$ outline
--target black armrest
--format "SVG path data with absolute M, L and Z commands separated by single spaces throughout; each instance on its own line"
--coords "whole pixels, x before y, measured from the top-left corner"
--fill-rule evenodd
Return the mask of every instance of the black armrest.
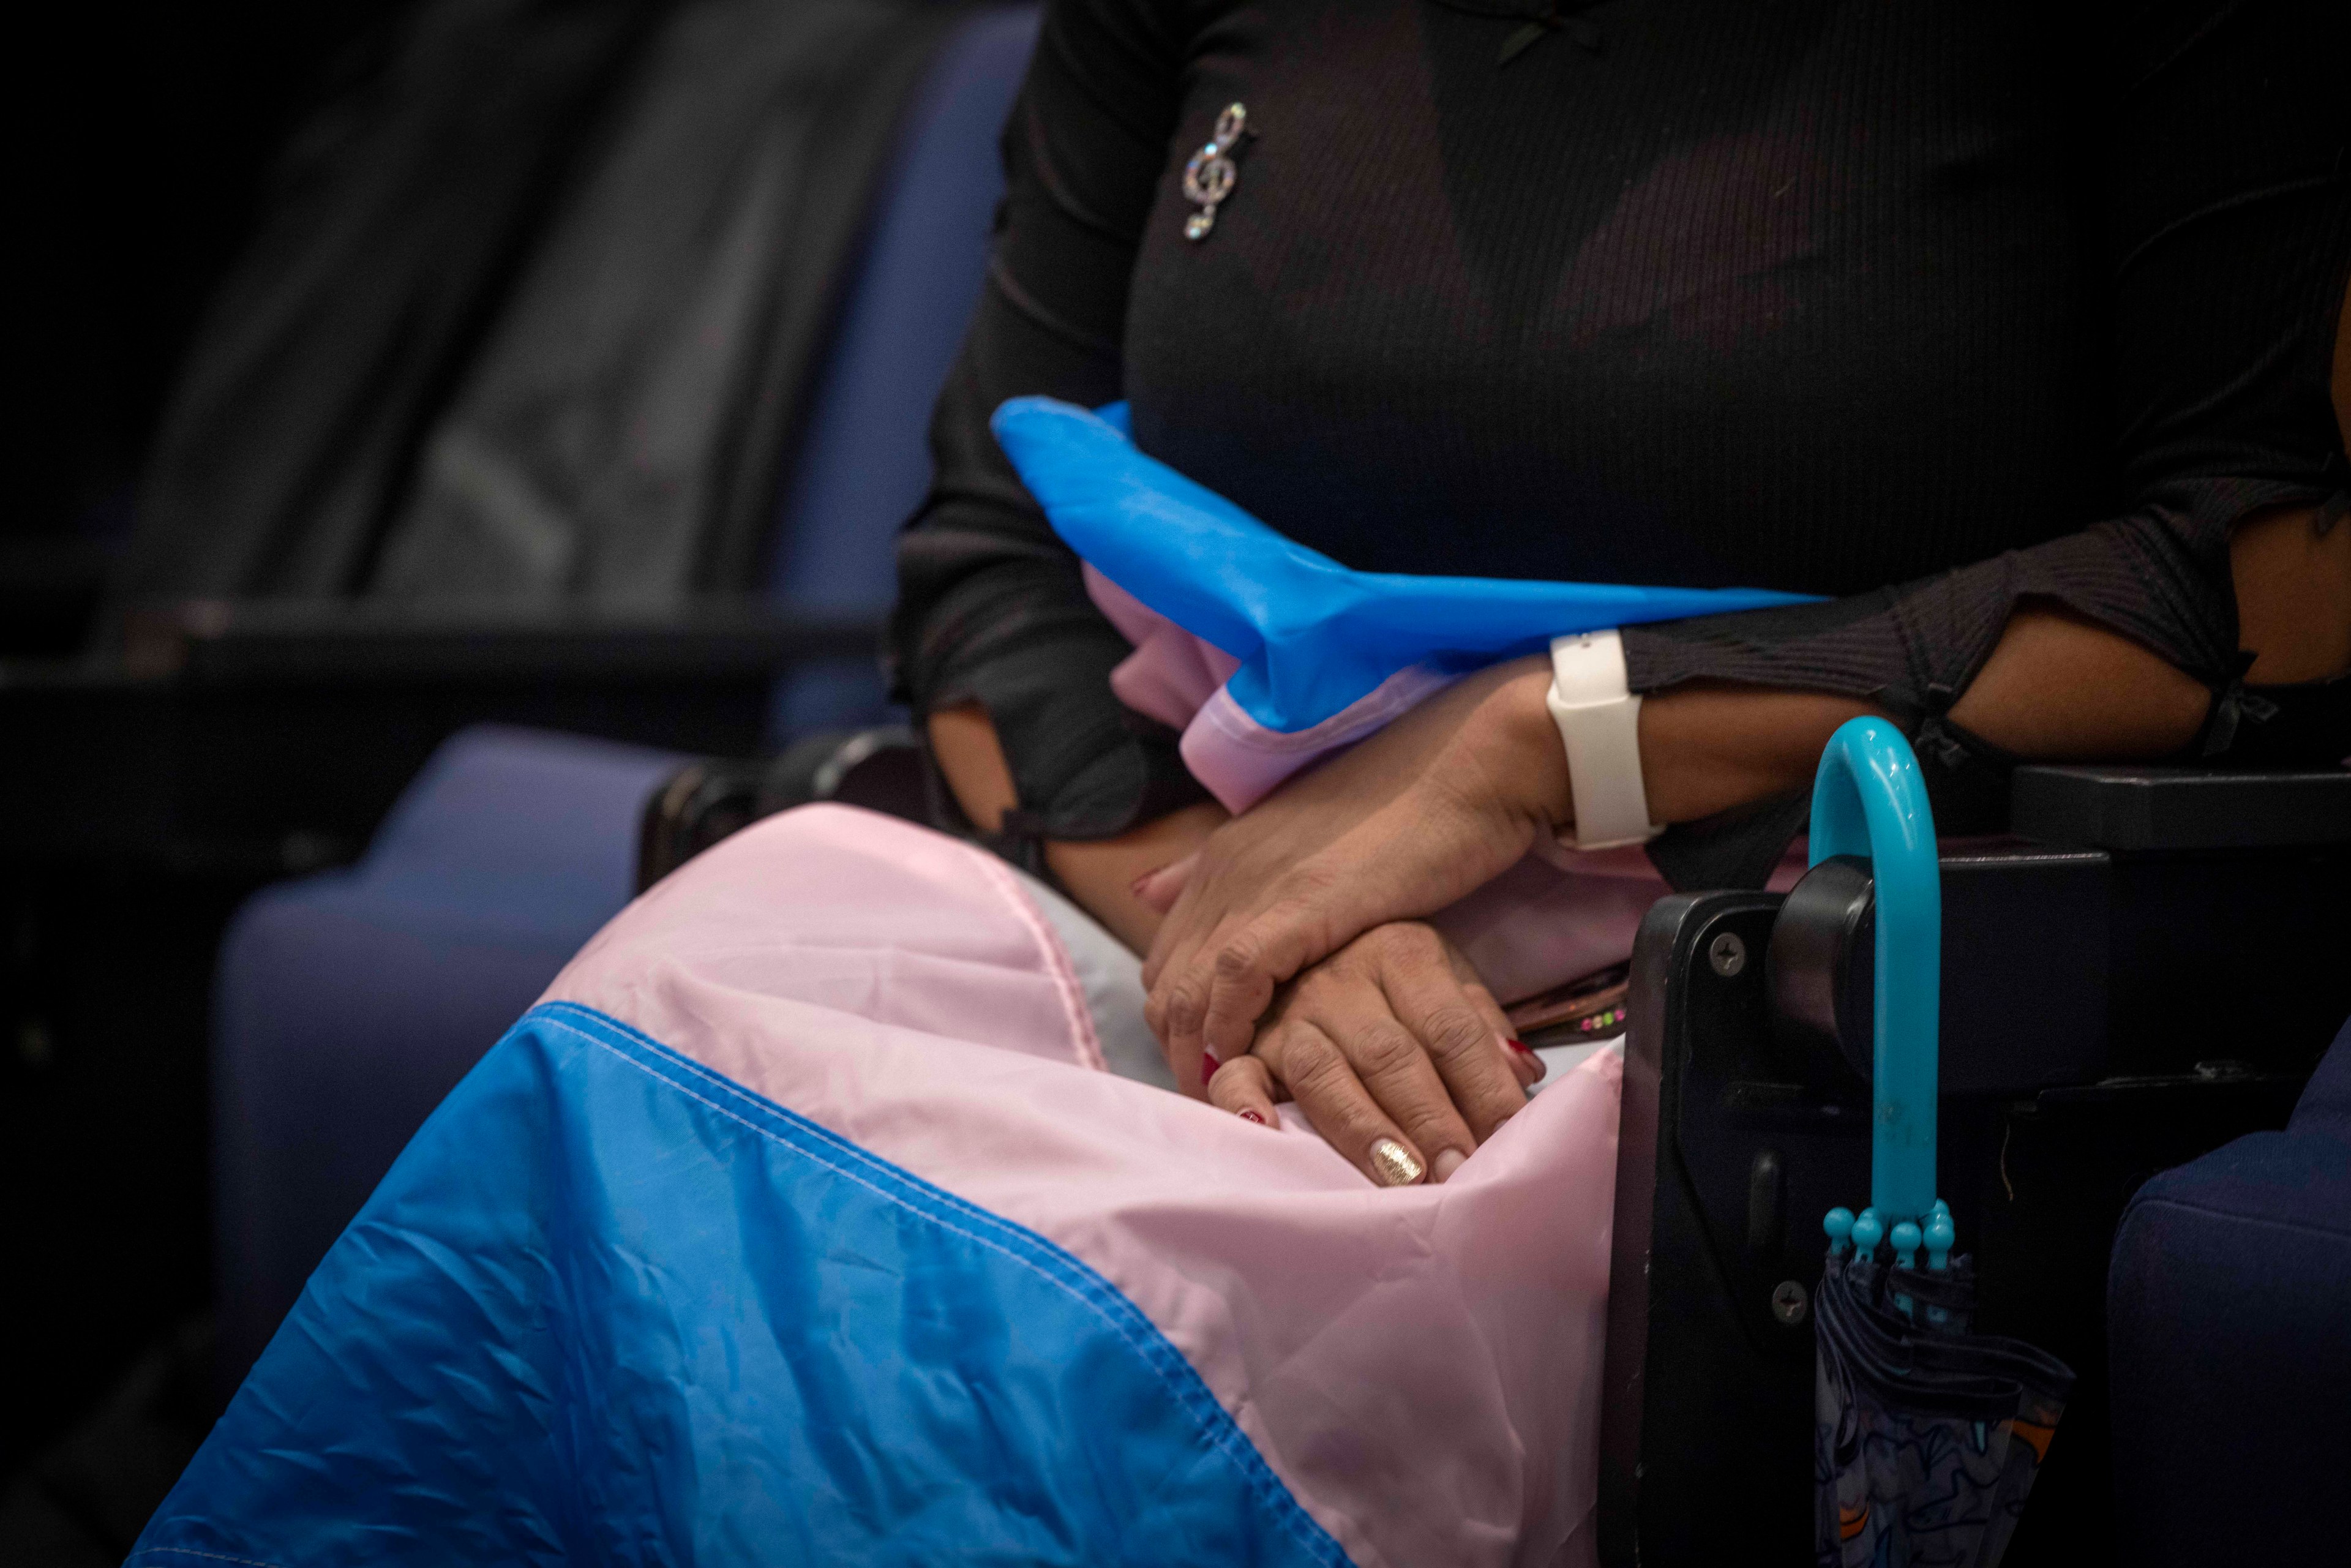
M 2077 1563 L 2114 1560 L 2104 1312 L 2108 1248 L 2124 1206 L 2145 1178 L 2241 1135 L 2281 1126 L 2351 1002 L 2351 774 L 2035 768 L 2018 771 L 2011 838 L 1941 844 L 1943 934 L 1938 1183 L 1979 1266 L 1978 1330 L 2020 1336 L 2065 1359 L 2083 1376 L 2018 1531 L 2016 1561 Z M 1603 1562 L 1662 1564 L 1808 1560 L 1815 1355 L 1809 1295 L 1821 1278 L 1822 1214 L 1868 1191 L 1874 891 L 1865 862 L 1829 860 L 1791 892 L 1675 894 L 1651 908 L 1635 948 L 1618 1148 L 1602 1437 L 1599 1547 Z
M 818 800 L 849 804 L 923 823 L 931 820 L 928 775 L 921 747 L 910 728 L 890 726 L 853 732 L 829 731 L 801 737 L 777 758 L 763 761 L 699 760 L 682 768 L 649 799 L 641 821 L 636 885 L 643 891 L 703 851 L 767 815 Z
M 2025 767 L 2016 769 L 2011 791 L 2011 826 L 2016 834 L 2040 842 L 2133 852 L 2300 847 L 2351 843 L 2351 770 L 2225 771 L 2177 768 Z
M 662 612 L 513 610 L 500 607 L 423 609 L 304 601 L 193 602 L 134 617 L 125 640 L 124 668 L 132 674 L 170 676 L 204 686 L 340 683 L 383 685 L 741 676 L 775 674 L 805 659 L 872 655 L 879 646 L 882 628 L 872 617 L 789 615 L 758 601 L 715 601 Z
M 478 723 L 503 723 L 554 729 L 697 754 L 749 755 L 763 745 L 773 680 L 793 665 L 816 659 L 874 656 L 881 628 L 870 619 L 785 617 L 764 604 L 731 600 L 639 615 L 465 610 L 430 611 L 315 603 L 188 603 L 131 617 L 120 654 L 110 658 L 0 661 L 0 737 L 16 765 L 0 770 L 0 858 L 130 857 L 264 877 L 355 853 L 429 754 L 454 731 Z
M 2011 839 L 1945 841 L 1942 847 L 1944 1075 L 1947 1093 L 2028 1092 L 2114 1074 L 2187 1072 L 2204 1058 L 2257 1059 L 2280 1071 L 2304 1072 L 2351 1007 L 2351 969 L 2339 957 L 2351 925 L 2340 893 L 2351 847 L 2351 771 L 2259 772 L 2123 768 L 2021 768 L 2014 778 Z M 1871 1049 L 1873 888 L 1864 862 L 1831 862 L 1805 875 L 1776 916 L 1770 969 L 1775 1032 L 1813 1080 L 1867 1079 Z M 2254 998 L 2269 1027 L 2223 1051 L 2217 1043 L 2242 1019 Z

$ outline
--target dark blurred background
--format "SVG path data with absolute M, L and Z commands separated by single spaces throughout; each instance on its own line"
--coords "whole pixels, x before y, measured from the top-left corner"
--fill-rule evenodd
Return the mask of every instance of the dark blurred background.
M 303 112 L 331 92 L 339 66 L 346 75 L 408 0 L 235 0 L 205 8 L 128 0 L 49 9 L 19 60 L 9 99 L 13 252 L 18 272 L 5 334 L 18 406 L 9 499 L 0 527 L 0 653 L 68 653 L 79 648 L 110 558 L 131 526 L 134 484 L 176 368 L 209 298 L 251 231 L 269 164 Z
M 109 569 L 132 528 L 136 482 L 176 370 L 208 300 L 251 231 L 272 159 L 298 121 L 405 0 L 235 0 L 206 8 L 137 0 L 99 0 L 46 12 L 37 46 L 20 47 L 8 102 L 15 267 L 5 336 L 16 404 L 8 504 L 0 512 L 0 656 L 65 656 L 84 647 Z M 122 867 L 78 875 L 16 862 L 0 872 L 0 1228 L 11 1260 L 5 1398 L 0 1396 L 0 1559 L 47 1563 L 104 1560 L 127 1518 L 161 1493 L 209 1413 L 209 1239 L 204 1218 L 202 1016 L 209 952 L 192 943 L 165 956 L 177 973 L 123 974 L 99 944 L 57 950 L 60 933 L 102 927 L 117 897 L 137 897 L 173 927 L 216 925 L 235 887 L 167 886 Z M 90 1433 L 73 1457 L 55 1452 L 109 1397 L 179 1416 L 178 1428 L 132 1420 Z M 47 1451 L 77 1479 L 104 1477 L 120 1489 L 38 1488 L 30 1465 Z M 68 1041 L 94 1033 L 110 1038 L 102 1063 L 71 1061 Z M 18 768 L 28 737 L 0 731 L 0 768 Z M 110 996 L 111 1005 L 63 1018 L 57 1002 Z
M 919 813 L 923 784 L 876 668 L 894 532 L 927 484 L 926 417 L 977 292 L 999 181 L 994 142 L 1034 37 L 1034 5 L 903 0 L 241 0 L 208 8 L 106 0 L 49 16 L 9 95 L 16 287 L 5 338 L 17 405 L 0 542 L 0 1245 L 7 1260 L 0 1405 L 0 1565 L 119 1563 L 318 1261 L 431 1108 L 641 883 L 758 814 L 875 778 L 862 799 Z

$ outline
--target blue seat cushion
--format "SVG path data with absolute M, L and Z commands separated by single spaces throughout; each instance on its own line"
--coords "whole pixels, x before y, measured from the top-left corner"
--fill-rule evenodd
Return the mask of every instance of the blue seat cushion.
M 2296 1105 L 2290 1123 L 2291 1132 L 2327 1137 L 2351 1145 L 2351 1023 L 2347 1023 L 2320 1063 Z
M 2111 1261 L 2108 1299 L 2118 1521 L 2126 1540 L 2121 1561 L 2147 1563 L 2339 1560 L 2344 1537 L 2333 1490 L 2351 1457 L 2351 1025 L 2323 1061 L 2286 1131 L 2252 1134 L 2147 1182 L 2125 1211 Z
M 564 963 L 632 895 L 638 821 L 649 795 L 685 760 L 679 755 L 559 735 L 484 726 L 451 737 L 403 795 L 360 864 L 265 889 L 242 909 L 225 936 L 214 992 L 214 1143 L 223 1374 L 239 1378 L 298 1296 L 303 1282 L 429 1113 L 546 987 Z

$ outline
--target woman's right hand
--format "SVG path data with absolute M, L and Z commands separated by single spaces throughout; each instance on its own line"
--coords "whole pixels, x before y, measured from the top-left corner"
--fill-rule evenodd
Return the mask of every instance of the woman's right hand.
M 1569 809 L 1565 756 L 1543 701 L 1551 681 L 1548 659 L 1513 660 L 1468 675 L 1370 737 L 1302 773 L 1213 834 L 1189 863 L 1146 881 L 1141 895 L 1157 902 L 1180 884 L 1146 961 L 1147 1018 L 1182 1082 L 1207 1053 L 1229 1061 L 1246 1050 L 1280 988 L 1359 936 L 1390 922 L 1420 920 L 1455 903 L 1522 859 L 1540 835 L 1553 833 Z
M 1270 1124 L 1281 1093 L 1295 1100 L 1320 1134 L 1376 1184 L 1394 1186 L 1444 1179 L 1519 1109 L 1544 1068 L 1530 1050 L 1512 1041 L 1507 1019 L 1472 967 L 1433 927 L 1400 921 L 1366 932 L 1301 974 L 1276 998 L 1247 1054 L 1216 1066 L 1207 1083 L 1211 1103 Z

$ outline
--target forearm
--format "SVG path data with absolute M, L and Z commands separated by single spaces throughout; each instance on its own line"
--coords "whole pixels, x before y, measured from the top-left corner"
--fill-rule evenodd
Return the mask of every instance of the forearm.
M 2011 616 L 1991 654 L 1949 712 L 1952 723 L 2011 755 L 2041 761 L 2145 760 L 2176 753 L 2194 740 L 2210 707 L 2209 688 L 2134 641 L 2061 609 L 2027 604 Z M 1804 786 L 1834 729 L 1874 707 L 1852 697 L 1719 683 L 1693 683 L 1645 698 L 1638 724 L 1652 820 L 1662 824 L 1694 821 Z M 2231 539 L 2241 636 L 2255 682 L 2284 683 L 2329 678 L 2351 665 L 2351 523 L 2316 534 L 2311 509 L 2299 507 L 2249 519 Z M 1541 700 L 1549 674 L 1540 658 L 1495 673 L 1496 711 L 1520 733 L 1518 754 L 1532 759 L 1527 781 L 1562 827 L 1570 811 L 1564 767 Z
M 1112 839 L 1047 843 L 1046 862 L 1066 892 L 1131 948 L 1139 953 L 1147 949 L 1164 916 L 1137 898 L 1133 886 L 1138 879 L 1194 852 L 1228 816 L 1219 806 L 1201 803 L 1150 821 Z M 986 831 L 997 831 L 1004 814 L 1018 803 L 1014 783 L 992 722 L 979 704 L 965 704 L 933 713 L 926 725 L 935 758 L 967 819 Z
M 1981 673 L 1950 710 L 1951 722 L 2016 756 L 2052 760 L 2124 760 L 2168 756 L 2191 741 L 2206 714 L 2210 695 L 2200 684 L 2126 639 L 2062 612 L 2027 608 L 2013 617 Z M 1645 700 L 1640 716 L 1642 753 L 1653 821 L 1667 823 L 1697 820 L 1800 787 L 1809 780 L 1829 737 L 1844 721 L 1876 710 L 1865 702 L 1826 695 L 1710 685 L 1680 687 Z
M 2051 760 L 2126 760 L 2168 756 L 2190 742 L 2205 716 L 2210 695 L 2199 683 L 2125 638 L 2060 611 L 2027 608 L 2014 615 L 1982 671 L 1950 710 L 1951 722 L 2015 756 Z M 1680 688 L 1644 701 L 1639 727 L 1654 821 L 1689 821 L 1801 786 L 1809 779 L 1829 737 L 1843 722 L 1874 710 L 1867 703 L 1818 694 L 1761 691 L 1718 685 Z

